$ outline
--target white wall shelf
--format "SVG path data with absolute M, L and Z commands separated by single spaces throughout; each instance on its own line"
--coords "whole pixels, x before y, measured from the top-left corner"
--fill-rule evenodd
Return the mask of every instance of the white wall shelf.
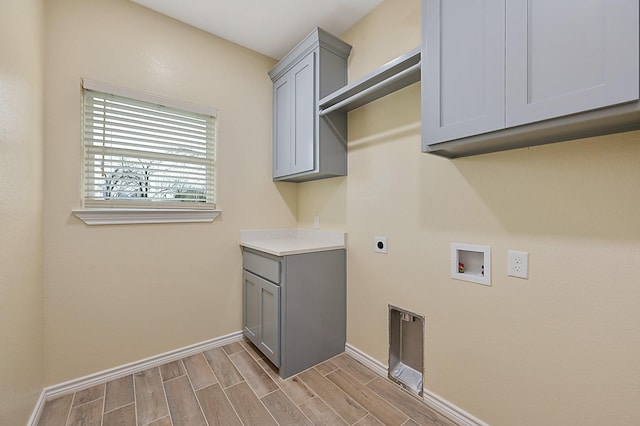
M 419 81 L 421 77 L 420 68 L 421 49 L 418 47 L 391 61 L 364 77 L 334 92 L 320 100 L 319 107 L 321 117 L 336 111 L 350 111 Z
M 489 286 L 491 285 L 491 248 L 488 246 L 452 243 L 451 248 L 451 278 Z

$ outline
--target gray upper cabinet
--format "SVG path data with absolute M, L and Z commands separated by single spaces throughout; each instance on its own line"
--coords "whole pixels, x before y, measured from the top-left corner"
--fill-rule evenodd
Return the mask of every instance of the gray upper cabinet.
M 346 175 L 347 169 L 347 149 L 346 145 L 347 127 L 346 111 L 340 111 L 323 117 L 319 117 L 319 99 L 346 85 L 347 81 L 347 59 L 352 47 L 318 27 L 293 49 L 269 72 L 273 85 L 273 179 L 278 180 L 299 182 Z
M 504 80 L 505 76 L 504 1 L 466 1 L 428 0 L 426 6 L 423 30 L 426 41 L 426 60 L 424 54 L 422 63 L 423 75 L 422 80 L 424 109 L 427 113 L 423 118 L 424 140 L 430 144 L 500 129 L 504 127 Z
M 506 123 L 509 127 L 636 100 L 639 98 L 638 45 L 638 0 L 541 0 L 515 1 L 509 0 L 506 5 L 506 67 L 507 71 L 506 86 L 507 100 Z
M 638 0 L 488 0 L 481 2 L 473 0 L 423 0 L 423 64 L 422 68 L 423 130 L 423 150 L 451 158 L 633 129 L 640 127 L 639 9 Z
M 273 154 L 274 158 L 273 171 L 273 177 L 278 178 L 313 171 L 314 167 L 314 131 L 315 83 L 315 54 L 310 54 L 298 63 L 289 71 L 274 83 L 274 139 Z

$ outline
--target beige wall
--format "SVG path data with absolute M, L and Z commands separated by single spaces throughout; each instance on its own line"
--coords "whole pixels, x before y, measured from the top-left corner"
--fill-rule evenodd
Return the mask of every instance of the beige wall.
M 46 384 L 54 384 L 241 330 L 241 255 L 238 243 L 240 229 L 296 226 L 297 186 L 271 183 L 271 82 L 266 74 L 275 61 L 180 23 L 125 0 L 51 0 L 46 2 L 45 155 L 45 290 Z M 80 78 L 86 78 L 220 109 L 217 159 L 218 206 L 224 213 L 212 224 L 184 224 L 89 227 L 70 214 L 72 209 L 80 207 Z
M 311 226 L 315 213 L 320 215 L 321 226 L 348 231 L 348 342 L 386 364 L 388 345 L 387 304 L 397 305 L 426 315 L 425 387 L 492 425 L 635 424 L 640 416 L 640 290 L 638 275 L 640 268 L 640 131 L 453 160 L 420 153 L 420 84 L 415 85 L 349 113 L 349 177 L 303 184 L 299 191 L 299 226 Z M 420 44 L 420 0 L 388 0 L 342 36 L 354 46 L 349 69 L 355 79 Z M 491 245 L 493 276 L 491 287 L 453 280 L 449 276 L 450 244 L 454 242 Z M 506 277 L 507 249 L 527 251 L 531 255 L 529 280 Z M 388 255 L 373 253 L 373 237 L 388 236 Z
M 43 387 L 42 262 L 42 91 L 42 0 L 10 0 L 0 2 L 0 425 L 25 424 Z
M 349 343 L 386 363 L 387 354 L 387 303 L 426 314 L 426 388 L 492 425 L 585 424 L 633 424 L 639 417 L 640 291 L 637 277 L 640 266 L 640 166 L 640 131 L 449 161 L 420 153 L 420 92 L 418 84 L 350 113 L 349 177 L 302 184 L 273 184 L 270 177 L 271 87 L 267 74 L 274 61 L 176 22 L 124 0 L 47 0 L 44 16 L 46 54 L 42 63 L 42 3 L 36 0 L 10 1 L 0 7 L 0 264 L 0 424 L 23 424 L 43 387 L 240 330 L 240 252 L 237 245 L 239 229 L 311 225 L 318 214 L 322 228 L 348 231 Z M 219 108 L 218 203 L 224 214 L 212 224 L 190 224 L 88 227 L 70 214 L 80 206 L 80 77 Z M 419 0 L 388 0 L 343 36 L 355 47 L 350 59 L 350 79 L 358 78 L 420 43 Z M 491 245 L 493 281 L 491 288 L 449 279 L 449 248 L 452 241 Z M 505 275 L 508 248 L 530 252 L 530 279 L 520 280 Z M 376 234 L 389 237 L 389 255 L 374 255 L 371 242 Z M 44 106 L 44 186 L 41 172 Z M 44 334 L 43 329 L 43 262 L 44 266 Z M 44 213 L 44 244 L 41 219 Z

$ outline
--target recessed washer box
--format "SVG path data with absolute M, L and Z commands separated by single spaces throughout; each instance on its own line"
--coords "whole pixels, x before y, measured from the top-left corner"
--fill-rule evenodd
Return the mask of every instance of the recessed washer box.
M 456 243 L 452 243 L 451 248 L 451 278 L 480 284 L 490 286 L 491 284 L 491 250 L 490 246 L 476 245 Z
M 388 304 L 389 310 L 389 361 L 388 378 L 400 384 L 409 391 L 423 397 L 424 365 L 424 357 L 425 319 L 424 315 L 417 314 Z

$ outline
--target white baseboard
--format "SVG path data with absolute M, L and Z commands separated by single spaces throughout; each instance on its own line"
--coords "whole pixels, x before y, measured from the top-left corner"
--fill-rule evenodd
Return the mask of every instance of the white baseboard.
M 423 401 L 430 407 L 449 419 L 462 426 L 489 426 L 489 425 L 458 407 L 445 399 L 426 389 L 423 389 Z M 350 344 L 346 344 L 345 348 L 345 352 L 384 378 L 388 378 L 388 366 L 373 358 Z
M 388 375 L 388 366 L 387 366 L 351 345 L 347 343 L 345 346 L 345 352 L 350 355 L 369 368 L 379 375 L 386 378 Z
M 35 407 L 27 426 L 36 426 L 46 402 L 55 398 L 123 377 L 154 367 L 167 363 L 208 350 L 226 345 L 238 341 L 242 340 L 242 332 L 238 331 L 230 334 L 171 351 L 155 356 L 76 379 L 44 388 L 44 389 Z
M 40 395 L 37 401 L 34 409 L 27 423 L 27 426 L 36 426 L 39 420 L 43 410 L 46 401 L 45 398 L 45 391 L 43 390 Z

